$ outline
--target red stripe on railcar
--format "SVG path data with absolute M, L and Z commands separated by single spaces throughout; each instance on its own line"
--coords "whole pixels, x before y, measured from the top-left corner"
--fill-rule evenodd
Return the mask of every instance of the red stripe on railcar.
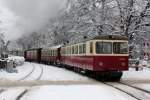
M 128 56 L 64 56 L 61 58 L 63 58 L 62 60 L 64 64 L 72 66 L 77 67 L 84 69 L 90 70 L 93 71 L 110 71 L 108 70 L 113 71 L 121 71 L 128 70 Z

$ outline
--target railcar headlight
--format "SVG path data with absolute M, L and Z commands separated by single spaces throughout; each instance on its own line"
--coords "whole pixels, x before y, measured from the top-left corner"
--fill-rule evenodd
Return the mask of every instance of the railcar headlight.
M 122 66 L 126 66 L 126 63 L 124 62 L 121 63 Z
M 103 62 L 99 62 L 99 66 L 103 66 Z

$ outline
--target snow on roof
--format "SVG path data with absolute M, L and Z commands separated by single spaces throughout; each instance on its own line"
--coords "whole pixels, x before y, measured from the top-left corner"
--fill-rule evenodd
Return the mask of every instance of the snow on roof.
M 59 48 L 63 46 L 62 44 L 59 45 L 50 47 L 50 48 L 55 49 Z
M 54 46 L 43 48 L 44 49 L 57 49 L 63 46 L 63 44 L 61 44 L 59 45 Z

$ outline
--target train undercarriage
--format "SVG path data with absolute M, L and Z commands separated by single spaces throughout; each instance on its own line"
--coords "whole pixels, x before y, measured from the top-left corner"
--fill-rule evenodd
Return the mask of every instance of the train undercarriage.
M 57 66 L 65 68 L 68 70 L 74 71 L 75 72 L 89 77 L 100 81 L 120 81 L 121 77 L 122 77 L 123 73 L 122 71 L 99 71 L 85 70 L 84 69 L 72 66 L 67 66 L 69 65 L 60 64 L 62 65 L 57 65 Z

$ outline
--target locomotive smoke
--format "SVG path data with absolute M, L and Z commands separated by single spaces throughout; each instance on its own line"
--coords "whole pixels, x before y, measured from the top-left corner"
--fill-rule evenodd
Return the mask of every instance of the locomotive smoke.
M 56 15 L 57 15 L 58 11 L 64 7 L 66 3 L 67 0 L 0 0 L 0 5 L 2 5 L 1 8 L 4 9 L 0 11 L 0 16 L 4 16 L 5 18 L 6 19 L 2 19 L 2 23 L 3 22 L 0 26 L 2 29 L 3 30 L 4 28 L 4 33 L 8 40 L 9 39 L 16 39 L 22 35 L 24 34 L 28 34 L 32 32 L 40 30 L 43 26 L 47 24 L 48 20 Z M 2 12 L 4 13 L 1 13 Z

